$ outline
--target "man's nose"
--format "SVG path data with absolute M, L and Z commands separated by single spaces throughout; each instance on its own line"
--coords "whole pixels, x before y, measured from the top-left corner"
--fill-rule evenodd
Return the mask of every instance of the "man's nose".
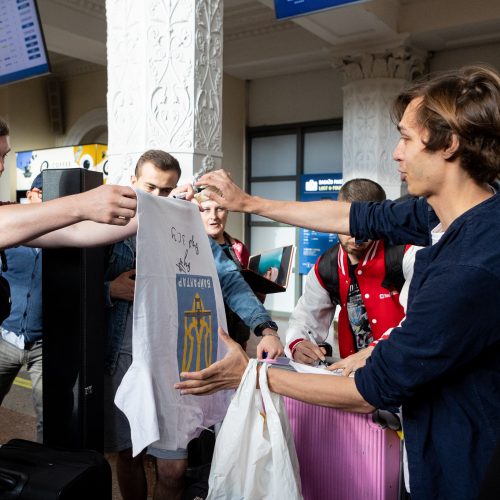
M 400 161 L 401 159 L 402 150 L 401 146 L 402 142 L 401 139 L 396 146 L 393 152 L 392 156 L 394 161 Z

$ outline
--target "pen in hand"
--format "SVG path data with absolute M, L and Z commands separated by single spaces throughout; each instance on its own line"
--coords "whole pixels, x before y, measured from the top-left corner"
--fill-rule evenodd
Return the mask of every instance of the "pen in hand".
M 315 346 L 319 348 L 319 347 L 313 336 L 311 331 L 307 329 L 306 334 L 306 335 L 309 341 Z M 318 365 L 328 366 L 326 359 L 325 360 L 323 356 L 323 359 L 320 358 L 317 362 Z

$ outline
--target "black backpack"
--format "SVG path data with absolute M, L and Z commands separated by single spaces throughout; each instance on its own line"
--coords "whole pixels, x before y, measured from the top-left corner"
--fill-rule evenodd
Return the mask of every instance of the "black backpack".
M 7 280 L 0 274 L 0 325 L 10 315 L 11 309 L 11 295 L 10 286 Z M 8 270 L 7 264 L 7 260 L 4 250 L 0 251 L 1 266 L 2 274 Z
M 326 251 L 320 258 L 318 265 L 318 272 L 325 287 L 329 294 L 333 304 L 340 304 L 339 280 L 338 269 L 338 255 L 340 243 L 338 243 Z M 402 268 L 402 263 L 406 247 L 403 245 L 392 245 L 385 245 L 385 275 L 381 285 L 388 290 L 394 289 L 400 292 L 403 286 L 405 281 Z

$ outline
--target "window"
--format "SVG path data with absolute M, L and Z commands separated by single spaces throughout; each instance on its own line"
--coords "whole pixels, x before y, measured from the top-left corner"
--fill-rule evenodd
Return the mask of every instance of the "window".
M 342 172 L 342 121 L 335 120 L 293 125 L 251 128 L 247 129 L 248 159 L 247 189 L 251 194 L 278 200 L 298 200 L 300 185 L 300 176 L 305 173 Z M 252 214 L 246 218 L 246 232 L 251 255 L 275 247 L 298 243 L 298 231 L 293 227 L 272 221 L 266 218 Z M 286 293 L 269 294 L 265 303 L 266 308 L 275 313 L 291 313 L 302 290 L 302 279 L 294 269 Z

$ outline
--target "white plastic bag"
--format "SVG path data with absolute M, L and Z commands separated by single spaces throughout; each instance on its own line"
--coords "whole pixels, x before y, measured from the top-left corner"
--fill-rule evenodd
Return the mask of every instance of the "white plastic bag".
M 256 389 L 257 360 L 251 359 L 245 372 L 239 387 L 230 405 L 216 441 L 209 481 L 209 492 L 207 500 L 237 499 L 252 500 L 272 500 L 284 498 L 288 500 L 302 499 L 298 461 L 286 411 L 281 396 L 270 392 L 267 382 L 267 363 L 261 366 L 259 378 L 260 391 Z

